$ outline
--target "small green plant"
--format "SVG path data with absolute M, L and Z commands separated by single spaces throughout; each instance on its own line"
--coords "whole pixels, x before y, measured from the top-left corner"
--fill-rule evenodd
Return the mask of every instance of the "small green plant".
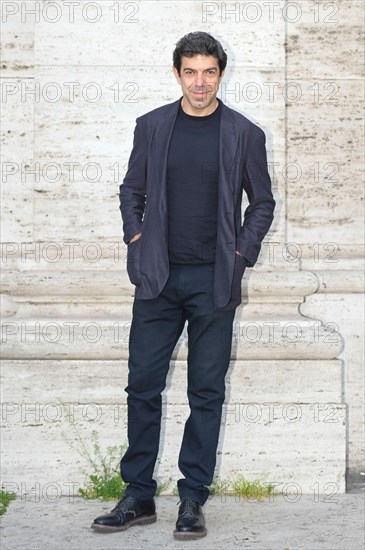
M 82 471 L 88 477 L 89 481 L 86 487 L 79 489 L 79 493 L 86 499 L 94 499 L 98 498 L 103 500 L 120 499 L 123 495 L 127 485 L 122 479 L 119 473 L 119 462 L 127 447 L 126 443 L 119 446 L 108 446 L 104 455 L 101 449 L 97 431 L 93 430 L 91 434 L 91 449 L 84 441 L 74 419 L 69 413 L 64 403 L 60 401 L 73 432 L 73 438 L 62 432 L 62 435 L 69 446 L 84 458 L 88 463 L 92 470 L 91 474 L 83 468 Z
M 156 491 L 156 495 L 160 495 L 161 493 L 169 488 L 171 482 L 171 478 L 170 477 L 167 481 L 160 483 L 157 487 Z
M 91 434 L 91 449 L 86 445 L 74 420 L 69 413 L 64 403 L 60 401 L 63 408 L 72 428 L 74 435 L 72 439 L 63 432 L 61 433 L 68 445 L 86 460 L 93 471 L 91 474 L 83 468 L 82 471 L 88 477 L 89 481 L 85 487 L 79 489 L 79 493 L 86 499 L 90 499 L 113 500 L 122 498 L 128 484 L 121 478 L 119 471 L 119 463 L 122 456 L 127 448 L 127 444 L 123 444 L 119 446 L 108 446 L 104 455 L 101 449 L 97 431 L 93 430 Z M 170 479 L 158 485 L 156 492 L 157 495 L 167 489 L 171 481 Z
M 87 486 L 79 489 L 80 494 L 87 499 L 94 499 L 98 498 L 102 500 L 120 499 L 124 494 L 127 484 L 122 479 L 119 473 L 118 463 L 121 457 L 125 452 L 127 445 L 113 446 L 108 446 L 105 455 L 102 454 L 97 433 L 94 429 L 92 432 L 92 455 L 89 461 L 95 472 L 89 475 L 89 482 Z
M 10 502 L 11 501 L 16 499 L 16 494 L 14 493 L 9 493 L 5 491 L 1 490 L 0 493 L 0 516 L 1 516 L 5 513 L 8 506 Z
M 249 481 L 245 479 L 243 475 L 239 475 L 232 483 L 232 488 L 235 495 L 248 499 L 263 499 L 267 497 L 273 493 L 275 486 L 271 484 L 266 484 L 261 480 Z
M 225 480 L 221 480 L 217 477 L 215 478 L 214 478 L 212 483 L 209 487 L 210 493 L 212 496 L 216 495 L 220 495 L 229 494 L 230 490 L 229 482 Z
M 260 480 L 250 481 L 246 480 L 242 474 L 232 481 L 221 479 L 219 477 L 215 477 L 211 485 L 209 486 L 210 496 L 217 496 L 222 495 L 243 497 L 247 499 L 263 499 L 269 496 L 274 491 L 274 485 L 270 484 L 264 484 L 264 482 Z M 174 496 L 179 496 L 178 489 L 175 485 L 172 492 Z

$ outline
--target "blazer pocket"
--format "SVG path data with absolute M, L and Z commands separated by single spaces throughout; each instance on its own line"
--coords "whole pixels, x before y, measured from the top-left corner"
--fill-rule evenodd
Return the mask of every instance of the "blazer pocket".
M 135 286 L 139 286 L 141 277 L 140 274 L 140 244 L 141 236 L 138 239 L 127 245 L 127 272 L 131 283 L 135 285 Z

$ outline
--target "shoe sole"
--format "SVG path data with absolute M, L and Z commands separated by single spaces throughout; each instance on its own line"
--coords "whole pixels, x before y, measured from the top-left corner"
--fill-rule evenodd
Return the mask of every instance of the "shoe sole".
M 207 534 L 207 530 L 205 530 L 200 532 L 196 532 L 190 531 L 192 532 L 186 531 L 187 532 L 181 531 L 174 531 L 173 534 L 174 539 L 179 540 L 194 540 L 202 538 L 206 536 Z
M 129 521 L 125 524 L 121 526 L 117 526 L 115 527 L 92 523 L 91 528 L 99 532 L 109 533 L 114 532 L 124 531 L 135 525 L 145 525 L 155 523 L 157 519 L 157 514 L 153 515 L 136 517 L 135 519 Z

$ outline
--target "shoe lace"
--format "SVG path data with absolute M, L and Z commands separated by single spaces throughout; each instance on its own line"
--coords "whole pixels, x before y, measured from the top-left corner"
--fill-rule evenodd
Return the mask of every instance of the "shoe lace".
M 189 516 L 198 517 L 198 503 L 189 498 L 185 497 L 180 501 L 176 504 L 181 504 L 180 510 L 179 511 L 180 515 L 185 516 Z
M 119 510 L 120 505 L 124 502 L 127 497 L 125 496 L 124 496 L 121 498 L 120 499 L 112 510 L 113 512 Z
M 128 500 L 128 496 L 123 496 L 118 502 L 114 508 L 113 508 L 112 512 L 116 512 L 121 518 L 126 519 L 127 519 L 127 513 L 131 513 L 134 514 L 134 518 L 136 516 L 136 512 L 133 510 L 128 509 L 126 510 L 121 510 L 120 505 L 126 501 Z

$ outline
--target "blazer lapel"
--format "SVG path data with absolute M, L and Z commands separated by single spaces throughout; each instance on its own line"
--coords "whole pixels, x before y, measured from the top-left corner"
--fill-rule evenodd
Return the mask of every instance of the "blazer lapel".
M 222 103 L 221 106 L 222 110 L 221 114 L 220 127 L 219 160 L 220 169 L 219 184 L 222 188 L 229 186 L 234 194 L 235 192 L 235 180 L 238 174 L 236 173 L 238 165 L 236 155 L 238 151 L 239 137 L 236 131 L 234 120 L 229 109 Z
M 164 187 L 166 186 L 166 181 L 167 161 L 169 145 L 179 106 L 181 99 L 171 104 L 171 107 L 166 117 L 160 121 L 159 125 L 156 129 L 155 136 L 155 151 L 157 161 L 155 166 L 156 170 L 156 181 L 161 182 Z
M 179 105 L 181 98 L 180 99 L 172 103 L 169 111 L 163 120 L 161 120 L 155 132 L 154 149 L 156 162 L 155 163 L 155 174 L 154 179 L 157 185 L 158 193 L 156 199 L 158 206 L 158 211 L 154 214 L 159 216 L 162 227 L 162 233 L 165 237 L 167 243 L 168 235 L 167 210 L 167 162 L 169 145 L 173 130 L 178 111 Z

